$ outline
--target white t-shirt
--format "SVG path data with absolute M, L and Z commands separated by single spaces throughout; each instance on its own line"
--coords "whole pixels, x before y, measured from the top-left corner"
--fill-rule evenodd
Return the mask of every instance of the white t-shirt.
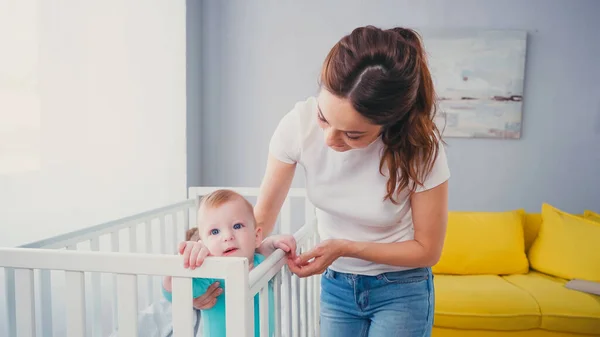
M 298 103 L 280 121 L 270 141 L 269 152 L 284 163 L 298 163 L 305 170 L 307 195 L 316 208 L 319 235 L 322 240 L 337 238 L 355 241 L 364 241 L 388 243 L 414 239 L 414 232 L 410 201 L 407 190 L 397 196 L 398 205 L 384 199 L 386 193 L 387 175 L 386 166 L 382 171 L 385 175 L 380 174 L 379 167 L 383 146 L 381 137 L 365 148 L 338 153 L 326 145 L 323 131 L 317 123 L 317 99 L 312 97 Z M 409 268 L 377 264 L 361 259 L 341 257 L 330 266 L 334 271 L 367 275 L 376 275 L 384 272 L 404 270 Z M 440 150 L 432 171 L 419 191 L 432 188 L 446 181 L 450 175 L 444 148 L 440 145 Z

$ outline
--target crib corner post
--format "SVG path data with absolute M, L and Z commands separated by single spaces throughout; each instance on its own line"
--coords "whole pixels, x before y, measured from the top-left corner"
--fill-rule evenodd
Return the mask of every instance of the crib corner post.
M 227 264 L 227 270 L 225 282 L 226 333 L 227 337 L 254 337 L 254 311 L 253 298 L 250 293 L 249 274 L 249 266 L 247 258 L 232 258 Z

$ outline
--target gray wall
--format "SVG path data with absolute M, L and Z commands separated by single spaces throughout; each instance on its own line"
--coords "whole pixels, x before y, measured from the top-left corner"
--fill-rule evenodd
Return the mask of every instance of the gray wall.
M 186 0 L 186 97 L 186 108 L 187 112 L 186 117 L 186 158 L 187 186 L 197 186 L 201 185 L 201 155 L 200 151 L 201 145 L 201 131 L 202 127 L 201 120 L 202 115 L 201 111 L 202 69 L 202 22 L 201 18 L 202 14 L 202 0 Z
M 592 0 L 483 1 L 479 0 L 399 1 L 227 1 L 205 0 L 198 18 L 202 23 L 201 46 L 202 84 L 200 148 L 193 146 L 188 153 L 188 159 L 200 155 L 200 171 L 192 172 L 190 181 L 208 185 L 259 186 L 264 170 L 269 139 L 278 121 L 297 101 L 316 93 L 316 80 L 323 59 L 331 46 L 354 27 L 369 24 L 387 27 L 400 25 L 418 28 L 462 27 L 522 29 L 529 32 L 525 90 L 523 131 L 521 140 L 447 139 L 449 160 L 452 173 L 450 192 L 450 209 L 501 210 L 523 207 L 529 211 L 539 211 L 542 202 L 549 202 L 568 211 L 580 212 L 585 208 L 600 210 L 600 69 L 599 63 L 600 1 Z M 294 186 L 303 186 L 303 176 L 295 178 Z

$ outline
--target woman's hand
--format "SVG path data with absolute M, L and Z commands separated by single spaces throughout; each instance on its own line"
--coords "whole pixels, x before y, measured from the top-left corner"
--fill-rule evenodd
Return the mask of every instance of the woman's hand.
M 193 307 L 200 310 L 206 310 L 212 308 L 216 303 L 217 297 L 223 293 L 223 289 L 219 287 L 219 282 L 215 282 L 209 286 L 206 292 L 202 295 L 198 297 L 193 300 Z
M 179 254 L 183 255 L 184 264 L 184 268 L 194 269 L 201 266 L 207 256 L 210 256 L 210 253 L 208 249 L 201 241 L 184 241 L 179 244 L 178 249 Z
M 326 240 L 320 243 L 311 250 L 302 254 L 295 259 L 288 259 L 288 266 L 291 272 L 300 277 L 307 277 L 313 275 L 322 273 L 338 258 L 344 255 L 345 248 L 349 243 L 344 240 L 333 239 L 329 240 Z

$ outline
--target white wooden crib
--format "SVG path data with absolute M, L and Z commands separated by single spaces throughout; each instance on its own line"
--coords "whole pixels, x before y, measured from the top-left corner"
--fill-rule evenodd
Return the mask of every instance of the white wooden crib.
M 196 198 L 221 187 L 190 187 L 188 199 L 168 206 L 43 240 L 16 248 L 0 248 L 0 271 L 4 270 L 4 304 L 8 315 L 0 318 L 4 322 L 9 337 L 49 336 L 56 337 L 108 336 L 117 330 L 119 337 L 138 336 L 138 312 L 161 297 L 161 281 L 163 276 L 173 276 L 172 320 L 174 336 L 193 336 L 193 319 L 191 278 L 196 277 L 223 278 L 225 282 L 227 337 L 254 337 L 253 297 L 259 292 L 261 308 L 260 336 L 268 336 L 268 301 L 267 284 L 273 278 L 275 294 L 275 336 L 296 337 L 318 336 L 320 277 L 299 278 L 291 274 L 285 264 L 284 254 L 280 249 L 249 273 L 246 258 L 208 257 L 202 267 L 192 271 L 182 267 L 182 258 L 175 253 L 178 242 L 184 239 L 185 233 L 195 222 Z M 279 216 L 276 233 L 294 233 L 300 252 L 312 247 L 318 242 L 313 207 L 306 197 L 304 189 L 291 188 Z M 259 188 L 225 187 L 236 191 L 250 199 L 258 196 Z M 64 321 L 58 320 L 60 310 L 64 310 Z M 292 227 L 294 223 L 304 223 L 296 230 Z M 62 295 L 58 289 L 60 283 L 65 286 Z M 303 219 L 297 221 L 298 213 Z

